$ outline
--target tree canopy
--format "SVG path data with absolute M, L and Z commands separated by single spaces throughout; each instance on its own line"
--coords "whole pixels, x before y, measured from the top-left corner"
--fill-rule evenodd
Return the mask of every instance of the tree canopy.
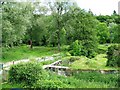
M 28 44 L 29 41 L 32 49 L 33 44 L 34 45 L 54 46 L 52 47 L 58 46 L 58 50 L 60 51 L 60 46 L 63 45 L 70 45 L 77 40 L 78 40 L 80 44 L 83 48 L 83 52 L 85 56 L 89 56 L 97 50 L 96 46 L 97 47 L 98 43 L 102 44 L 109 43 L 120 43 L 119 36 L 120 38 L 120 16 L 114 11 L 112 15 L 97 15 L 99 16 L 94 15 L 92 11 L 90 9 L 88 12 L 78 7 L 76 3 L 69 0 L 59 1 L 55 0 L 54 2 L 43 3 L 39 2 L 3 2 L 2 5 L 2 40 L 3 46 L 12 47 L 12 46 L 16 46 L 20 44 Z

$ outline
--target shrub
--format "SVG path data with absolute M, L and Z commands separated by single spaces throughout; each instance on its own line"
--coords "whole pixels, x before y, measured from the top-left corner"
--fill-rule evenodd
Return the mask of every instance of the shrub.
M 58 88 L 67 87 L 67 85 L 63 83 L 59 80 L 39 80 L 39 82 L 38 80 L 36 84 L 35 82 L 34 88 L 47 88 L 45 89 L 52 88 Z
M 48 77 L 45 78 L 45 80 L 38 80 L 36 84 L 35 82 L 33 86 L 35 88 L 41 88 L 49 90 L 47 89 L 49 88 L 53 88 L 51 89 L 56 88 L 64 88 L 62 87 L 67 88 L 68 87 L 66 83 L 63 83 L 62 79 L 66 79 L 67 78 L 63 76 L 59 76 L 54 73 L 50 72 L 48 73 Z
M 97 53 L 100 54 L 105 54 L 108 49 L 108 47 L 111 45 L 107 44 L 101 45 L 102 44 L 98 45 L 98 48 Z
M 96 48 L 92 46 L 94 45 L 88 43 L 84 43 L 86 42 L 76 40 L 76 41 L 71 44 L 69 48 L 69 51 L 72 56 L 81 56 L 82 55 L 87 57 L 92 58 L 96 55 Z M 91 43 L 91 42 L 90 41 L 90 43 Z
M 16 83 L 23 83 L 27 86 L 32 86 L 32 84 L 37 82 L 37 80 L 44 79 L 45 76 L 46 78 L 45 74 L 46 75 L 44 70 L 42 68 L 40 64 L 38 63 L 28 62 L 30 63 L 20 63 L 16 65 L 14 65 L 10 68 L 9 73 L 9 82 Z M 44 73 L 44 77 L 43 75 Z
M 106 66 L 119 67 L 120 67 L 120 45 L 118 44 L 114 45 L 113 45 L 108 48 L 107 57 L 108 58 L 107 65 Z
M 66 51 L 65 56 L 71 56 L 71 55 L 68 51 L 67 53 Z
M 82 47 L 80 45 L 78 40 L 77 40 L 71 44 L 70 47 L 70 54 L 74 56 L 78 56 L 81 55 L 81 49 Z

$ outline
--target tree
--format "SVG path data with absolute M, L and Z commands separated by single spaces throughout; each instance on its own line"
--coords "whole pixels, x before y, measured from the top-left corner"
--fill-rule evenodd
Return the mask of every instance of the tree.
M 106 24 L 107 23 L 99 23 L 97 26 L 97 30 L 98 34 L 97 32 L 98 39 L 100 44 L 108 43 L 109 41 L 109 37 L 110 35 L 109 30 Z
M 95 17 L 90 14 L 91 13 L 86 12 L 83 10 L 79 8 L 76 8 L 69 12 L 70 14 L 70 16 L 69 23 L 72 28 L 71 27 L 73 34 L 72 32 L 73 36 L 74 37 L 70 37 L 73 38 L 74 41 L 73 42 L 76 40 L 79 40 L 80 45 L 83 47 L 81 51 L 82 51 L 81 54 L 82 55 L 86 56 L 91 58 L 92 57 L 94 56 L 95 52 L 97 49 L 97 35 L 96 26 L 98 22 L 95 18 Z M 67 33 L 70 31 L 68 30 L 69 31 L 65 33 Z
M 60 51 L 61 39 L 61 35 L 62 27 L 63 29 L 65 22 L 64 24 L 63 15 L 64 14 L 68 11 L 71 6 L 71 4 L 69 3 L 72 3 L 67 0 L 68 1 L 58 0 L 57 0 L 54 2 L 49 3 L 50 9 L 52 13 L 51 14 L 55 20 L 56 26 L 55 30 L 57 37 L 58 50 Z
M 38 14 L 40 15 L 36 15 L 34 14 L 31 20 L 31 28 L 28 29 L 26 35 L 25 40 L 33 43 L 31 44 L 30 45 L 32 49 L 32 45 L 47 45 L 47 37 L 49 36 L 47 32 L 48 30 L 47 29 L 47 25 L 48 21 L 45 20 L 49 19 L 45 16 L 43 15 Z
M 114 35 L 113 42 L 116 43 L 120 43 L 120 25 L 118 25 L 115 27 L 114 28 L 113 37 Z
M 107 55 L 108 60 L 106 66 L 119 67 L 120 67 L 120 45 L 118 44 L 114 44 L 116 45 L 113 45 L 108 48 Z
M 48 8 L 47 8 L 43 5 L 41 5 L 41 2 L 36 2 L 32 3 L 32 4 L 34 8 L 33 12 L 31 16 L 30 23 L 31 21 L 31 28 L 30 26 L 27 30 L 27 33 L 25 39 L 25 41 L 28 41 L 28 39 L 30 43 L 30 47 L 31 49 L 33 45 L 47 45 L 48 41 L 48 36 L 49 36 L 47 32 L 48 32 L 47 28 L 48 30 L 49 17 L 47 15 Z
M 117 15 L 115 18 L 115 22 L 116 24 L 120 24 L 120 15 Z
M 113 15 L 117 15 L 117 13 L 114 9 L 113 14 Z
M 112 23 L 110 23 L 108 27 L 110 34 L 110 38 L 109 36 L 110 40 L 110 43 L 113 43 L 114 39 L 114 31 L 116 30 L 114 30 L 117 25 L 118 24 Z
M 107 27 L 110 23 L 114 22 L 114 17 L 112 17 L 108 15 L 98 15 L 100 16 L 96 16 L 96 19 L 101 22 L 103 22 L 107 24 Z
M 62 25 L 61 27 L 62 23 L 62 20 L 61 22 L 62 17 L 63 7 L 63 2 L 55 2 L 54 4 L 56 11 L 55 15 L 53 12 L 54 19 L 55 17 L 57 25 L 56 27 L 56 31 L 58 42 L 57 41 L 58 45 L 58 49 L 60 52 L 60 33 Z
M 22 39 L 23 39 L 27 30 L 27 26 L 28 28 L 30 23 L 29 19 L 31 18 L 31 14 L 32 8 L 30 3 L 26 3 L 10 2 L 6 2 L 6 3 L 2 5 L 2 20 L 3 24 L 2 29 L 2 35 L 3 39 L 2 42 L 3 44 L 4 42 L 5 46 L 9 46 L 12 47 L 12 46 L 17 44 L 22 43 Z

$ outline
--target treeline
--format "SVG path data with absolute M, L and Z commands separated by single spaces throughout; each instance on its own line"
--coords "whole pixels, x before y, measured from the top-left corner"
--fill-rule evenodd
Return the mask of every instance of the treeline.
M 39 2 L 1 2 L 2 22 L 2 45 L 6 47 L 11 47 L 16 46 L 22 44 L 30 44 L 32 49 L 33 44 L 34 45 L 53 46 L 53 47 L 58 46 L 58 50 L 60 51 L 60 46 L 63 45 L 69 45 L 73 43 L 74 41 L 79 40 L 79 42 L 83 48 L 89 48 L 89 49 L 94 51 L 98 43 L 102 44 L 109 43 L 120 43 L 120 16 L 114 11 L 112 15 L 105 15 L 107 16 L 101 15 L 97 16 L 95 15 L 90 11 L 86 11 L 77 6 L 78 5 L 74 2 L 70 2 L 69 0 L 67 2 L 63 0 L 58 2 L 57 1 L 55 2 L 47 2 L 43 4 Z

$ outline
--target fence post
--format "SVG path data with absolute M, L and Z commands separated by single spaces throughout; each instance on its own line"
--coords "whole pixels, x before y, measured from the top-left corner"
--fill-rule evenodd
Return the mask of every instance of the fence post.
M 13 60 L 13 64 L 14 66 L 14 62 Z

